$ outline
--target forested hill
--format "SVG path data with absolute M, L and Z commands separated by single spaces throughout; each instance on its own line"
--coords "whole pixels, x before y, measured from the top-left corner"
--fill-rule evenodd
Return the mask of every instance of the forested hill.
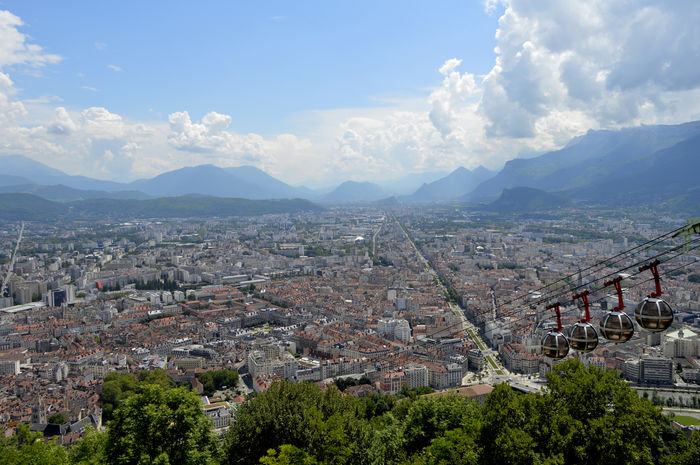
M 50 201 L 31 194 L 19 193 L 0 194 L 0 220 L 54 221 L 58 219 L 97 218 L 169 218 L 245 216 L 286 213 L 298 213 L 304 211 L 319 211 L 321 207 L 307 200 L 301 199 L 258 200 L 201 196 L 167 197 L 141 200 L 129 199 L 90 199 L 65 203 Z
M 639 397 L 615 374 L 571 360 L 556 366 L 548 378 L 547 394 L 518 394 L 506 385 L 498 385 L 483 405 L 455 394 L 420 396 L 410 392 L 405 396 L 376 395 L 362 399 L 347 396 L 334 387 L 321 391 L 316 384 L 277 382 L 268 391 L 241 405 L 223 442 L 216 440 L 196 394 L 152 373 L 129 382 L 129 392 L 110 385 L 109 390 L 117 402 L 105 433 L 91 433 L 70 449 L 37 440 L 37 434 L 20 425 L 17 436 L 0 439 L 0 464 L 39 463 L 48 465 L 109 464 L 286 465 L 293 464 L 363 465 L 396 464 L 435 465 L 488 464 L 640 464 L 688 465 L 700 463 L 700 430 L 688 438 L 681 432 L 671 428 L 658 407 Z M 123 378 L 107 380 L 122 386 Z

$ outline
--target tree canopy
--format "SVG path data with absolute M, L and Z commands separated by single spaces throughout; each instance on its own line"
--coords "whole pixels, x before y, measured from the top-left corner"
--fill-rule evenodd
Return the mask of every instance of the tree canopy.
M 144 386 L 141 392 L 126 399 L 115 412 L 113 420 L 109 424 L 105 453 L 108 463 L 124 465 L 134 465 L 146 463 L 156 463 L 175 465 L 207 465 L 215 463 L 217 456 L 217 444 L 212 435 L 212 424 L 203 412 L 200 398 L 194 393 L 184 388 L 177 388 L 166 390 L 156 384 L 149 384 Z
M 641 399 L 616 373 L 585 366 L 574 360 L 561 363 L 548 376 L 546 391 L 538 394 L 519 394 L 504 384 L 497 386 L 483 405 L 451 392 L 426 397 L 410 391 L 408 396 L 375 395 L 361 399 L 348 396 L 332 385 L 323 390 L 313 383 L 278 382 L 238 408 L 236 418 L 223 438 L 223 447 L 212 437 L 212 425 L 203 412 L 199 396 L 183 387 L 175 388 L 164 373 L 150 372 L 135 376 L 111 375 L 106 383 L 117 384 L 123 395 L 116 404 L 106 433 L 92 431 L 70 449 L 40 439 L 42 435 L 20 425 L 16 436 L 0 439 L 0 465 L 20 463 L 58 465 L 202 464 L 325 465 L 386 465 L 595 464 L 603 463 L 687 465 L 700 463 L 700 431 L 689 437 L 669 426 L 669 421 L 649 400 Z

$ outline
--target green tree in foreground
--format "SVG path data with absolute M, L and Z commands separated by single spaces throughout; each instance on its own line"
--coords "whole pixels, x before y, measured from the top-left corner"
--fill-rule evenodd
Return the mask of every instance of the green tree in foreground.
M 71 465 L 101 465 L 106 463 L 105 450 L 106 446 L 107 434 L 103 432 L 98 432 L 93 429 L 89 429 L 81 440 L 71 448 Z
M 55 444 L 55 441 L 44 441 L 42 433 L 29 431 L 29 426 L 21 424 L 18 427 L 16 436 L 0 439 L 0 465 L 69 465 L 69 455 L 67 449 L 61 446 Z
M 690 438 L 686 438 L 682 433 L 678 439 L 678 441 L 673 445 L 674 451 L 670 454 L 664 457 L 662 461 L 663 465 L 697 465 L 700 461 L 700 431 L 695 430 Z
M 212 424 L 204 414 L 199 397 L 194 393 L 184 388 L 165 390 L 160 385 L 151 384 L 143 386 L 141 393 L 133 395 L 124 401 L 114 413 L 114 418 L 109 424 L 105 455 L 109 464 L 130 465 L 157 463 L 175 465 L 206 465 L 216 463 L 217 453 L 217 444 L 212 435 Z
M 641 398 L 614 373 L 588 368 L 574 360 L 558 364 L 548 378 L 548 392 L 521 395 L 505 385 L 497 385 L 483 406 L 454 394 L 403 397 L 378 394 L 362 400 L 347 396 L 332 386 L 322 392 L 316 384 L 280 382 L 238 409 L 236 420 L 225 437 L 225 450 L 219 451 L 197 395 L 183 388 L 170 389 L 170 382 L 157 373 L 147 373 L 123 382 L 135 389 L 119 403 L 106 433 L 91 432 L 69 450 L 30 432 L 27 426 L 19 426 L 17 436 L 0 439 L 0 464 L 97 465 L 188 464 L 339 465 L 459 465 L 524 464 L 528 465 L 581 464 L 636 464 L 687 465 L 700 463 L 700 432 L 689 438 L 671 427 L 658 408 Z
M 360 452 L 355 446 L 361 433 L 361 423 L 357 420 L 353 399 L 345 396 L 334 388 L 322 393 L 316 385 L 308 383 L 296 384 L 284 381 L 272 385 L 268 391 L 261 394 L 249 403 L 239 408 L 235 424 L 230 427 L 227 437 L 228 463 L 233 464 L 256 464 L 270 450 L 288 444 L 312 453 L 317 460 L 331 464 L 358 463 L 351 457 Z
M 175 386 L 175 383 L 171 380 L 164 369 L 156 369 L 154 370 L 145 370 L 140 372 L 135 376 L 130 373 L 109 373 L 106 377 L 102 387 L 101 398 L 103 406 L 103 418 L 105 422 L 111 419 L 114 411 L 124 400 L 137 393 L 141 392 L 144 386 L 151 384 L 159 385 L 164 389 L 169 389 Z

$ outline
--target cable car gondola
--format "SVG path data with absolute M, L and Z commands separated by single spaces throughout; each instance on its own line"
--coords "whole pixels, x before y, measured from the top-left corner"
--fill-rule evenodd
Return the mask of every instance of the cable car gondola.
M 618 276 L 613 280 L 605 282 L 604 286 L 614 285 L 617 292 L 619 305 L 606 315 L 600 322 L 600 329 L 602 336 L 614 343 L 623 343 L 628 341 L 634 333 L 634 326 L 630 317 L 622 311 L 625 307 L 623 300 L 622 291 L 620 283 L 622 278 Z
M 546 356 L 553 359 L 562 359 L 569 353 L 569 342 L 562 332 L 562 328 L 559 307 L 559 302 L 548 305 L 545 309 L 554 309 L 557 317 L 557 327 L 555 330 L 551 331 L 542 339 L 541 346 L 542 353 Z
M 635 318 L 641 327 L 646 330 L 652 332 L 660 332 L 669 328 L 672 323 L 674 318 L 673 311 L 668 303 L 659 298 L 663 293 L 660 284 L 660 279 L 657 267 L 659 264 L 659 259 L 652 262 L 639 268 L 640 273 L 648 269 L 652 272 L 655 282 L 656 292 L 651 293 L 638 304 L 635 310 Z
M 588 297 L 589 291 L 587 290 L 573 296 L 573 300 L 581 298 L 584 305 L 584 315 L 579 322 L 575 323 L 569 330 L 568 339 L 571 348 L 579 352 L 586 353 L 595 349 L 598 344 L 598 336 L 592 324 L 590 324 L 590 317 Z

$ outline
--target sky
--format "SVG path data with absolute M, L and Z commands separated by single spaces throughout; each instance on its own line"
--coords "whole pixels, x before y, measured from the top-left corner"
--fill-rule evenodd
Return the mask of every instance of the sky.
M 497 170 L 508 160 L 556 149 L 589 130 L 610 129 L 648 124 L 675 124 L 700 118 L 700 1 L 508 0 L 419 2 L 415 1 L 275 1 L 259 2 L 123 1 L 119 2 L 0 0 L 0 155 L 21 154 L 68 173 L 126 182 L 182 167 L 209 163 L 221 166 L 253 165 L 290 184 L 327 185 L 348 180 L 385 180 L 413 173 L 483 166 Z

